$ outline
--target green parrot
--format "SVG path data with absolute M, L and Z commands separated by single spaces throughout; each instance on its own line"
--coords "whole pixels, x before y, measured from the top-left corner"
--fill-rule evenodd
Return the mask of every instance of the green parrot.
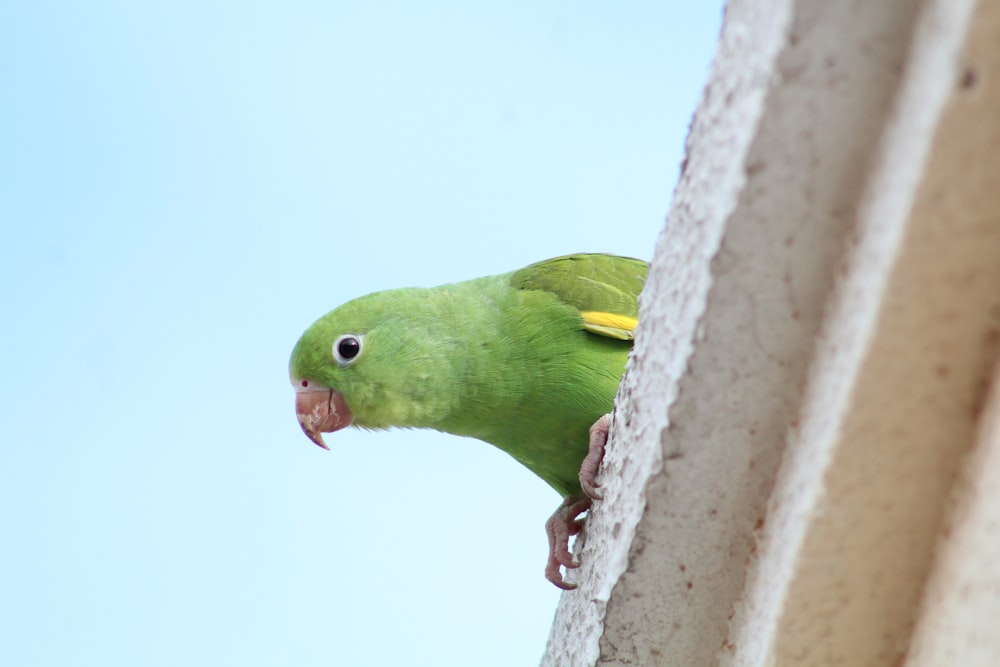
M 425 428 L 476 438 L 499 447 L 539 476 L 565 499 L 546 524 L 549 543 L 546 577 L 563 590 L 576 587 L 564 581 L 560 567 L 576 567 L 567 544 L 583 525 L 579 517 L 600 496 L 595 479 L 604 451 L 613 403 L 631 347 L 637 322 L 637 301 L 649 266 L 642 260 L 602 254 L 576 254 L 542 261 L 513 272 L 430 288 L 410 288 L 384 291 L 357 298 L 324 315 L 305 332 L 294 347 L 290 361 L 290 377 L 296 392 L 296 414 L 302 430 L 316 444 L 326 449 L 322 435 L 351 425 L 372 430 L 394 427 Z

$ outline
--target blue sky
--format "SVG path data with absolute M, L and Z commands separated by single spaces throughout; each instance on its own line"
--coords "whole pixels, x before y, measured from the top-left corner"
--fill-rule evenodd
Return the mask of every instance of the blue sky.
M 542 578 L 546 547 L 542 524 L 560 500 L 545 484 L 490 445 L 428 431 L 337 432 L 327 453 L 305 440 L 295 420 L 286 362 L 295 340 L 314 319 L 351 297 L 384 288 L 436 284 L 505 271 L 571 251 L 603 251 L 649 258 L 670 202 L 688 123 L 706 76 L 721 18 L 720 3 L 505 2 L 499 3 L 7 2 L 0 9 L 0 292 L 5 314 L 0 358 L 0 516 L 5 537 L 0 555 L 0 665 L 536 665 L 560 594 Z

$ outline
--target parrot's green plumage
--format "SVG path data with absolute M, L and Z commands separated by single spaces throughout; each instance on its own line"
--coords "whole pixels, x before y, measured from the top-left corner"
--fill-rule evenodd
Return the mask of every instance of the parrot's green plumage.
M 637 298 L 645 279 L 648 264 L 636 259 L 591 254 L 566 256 L 537 263 L 515 272 L 427 289 L 415 288 L 384 291 L 355 299 L 325 315 L 306 331 L 291 354 L 290 371 L 294 383 L 309 380 L 340 392 L 356 426 L 367 428 L 409 427 L 430 428 L 491 442 L 516 458 L 564 496 L 580 494 L 579 467 L 587 449 L 589 426 L 611 409 L 631 345 L 637 314 Z M 361 352 L 347 365 L 337 362 L 332 346 L 344 334 L 360 338 Z
M 637 319 L 637 299 L 646 278 L 646 261 L 601 254 L 578 254 L 543 261 L 514 272 L 430 288 L 411 288 L 378 292 L 348 302 L 319 319 L 302 335 L 291 355 L 290 374 L 297 391 L 297 411 L 301 426 L 313 441 L 325 447 L 321 434 L 352 425 L 375 429 L 398 427 L 430 428 L 487 441 L 509 453 L 567 498 L 584 499 L 571 508 L 577 514 L 589 505 L 580 483 L 581 462 L 588 453 L 588 431 L 594 422 L 611 411 L 632 343 Z M 563 557 L 551 560 L 547 576 L 562 587 L 559 564 L 568 565 L 569 553 L 561 546 Z M 572 516 L 560 518 L 568 532 L 549 539 L 564 543 L 575 530 Z

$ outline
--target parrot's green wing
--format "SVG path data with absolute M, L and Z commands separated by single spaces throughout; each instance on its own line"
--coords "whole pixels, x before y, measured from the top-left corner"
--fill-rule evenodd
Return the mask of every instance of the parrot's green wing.
M 638 296 L 645 282 L 648 264 L 643 260 L 600 254 L 575 254 L 547 260 L 533 264 L 511 274 L 511 285 L 519 289 L 548 291 L 565 303 L 578 309 L 584 321 L 584 328 L 594 334 L 622 340 L 633 340 L 638 312 Z

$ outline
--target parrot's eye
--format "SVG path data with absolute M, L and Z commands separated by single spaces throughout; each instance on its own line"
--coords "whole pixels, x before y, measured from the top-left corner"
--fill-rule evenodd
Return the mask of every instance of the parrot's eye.
M 363 345 L 363 336 L 355 334 L 344 334 L 337 338 L 333 345 L 333 354 L 338 364 L 342 367 L 349 365 L 355 361 L 360 355 Z

